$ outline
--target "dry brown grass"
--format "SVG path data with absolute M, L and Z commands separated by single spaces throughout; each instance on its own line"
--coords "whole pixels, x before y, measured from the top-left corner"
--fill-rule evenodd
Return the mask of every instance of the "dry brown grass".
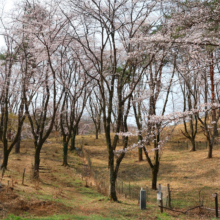
M 22 142 L 21 153 L 16 155 L 12 152 L 10 156 L 8 168 L 2 181 L 3 187 L 2 191 L 0 187 L 0 218 L 4 218 L 11 213 L 22 216 L 27 216 L 29 220 L 37 216 L 51 216 L 55 214 L 59 216 L 68 214 L 72 217 L 62 217 L 59 219 L 207 219 L 208 214 L 202 215 L 198 214 L 198 210 L 193 211 L 188 215 L 180 215 L 172 212 L 166 211 L 169 216 L 161 215 L 156 203 L 156 192 L 150 190 L 148 193 L 149 197 L 146 211 L 140 211 L 136 200 L 125 199 L 123 196 L 119 196 L 121 203 L 111 203 L 108 198 L 96 192 L 96 188 L 86 187 L 86 181 L 80 179 L 80 175 L 84 170 L 84 161 L 74 153 L 69 153 L 68 158 L 70 167 L 62 167 L 62 144 L 58 138 L 51 138 L 43 148 L 41 154 L 41 161 L 40 180 L 36 182 L 32 178 L 32 170 L 34 154 L 34 147 L 31 141 Z M 214 159 L 206 159 L 207 155 L 207 150 L 202 150 L 194 152 L 184 151 L 172 151 L 168 145 L 162 155 L 158 182 L 163 185 L 170 184 L 172 192 L 172 203 L 181 209 L 190 207 L 198 202 L 198 196 L 199 190 L 205 187 L 207 192 L 211 194 L 219 190 L 220 174 L 218 168 L 220 164 L 220 150 L 214 150 Z M 146 161 L 138 162 L 138 156 L 136 151 L 131 154 L 126 156 L 121 165 L 118 177 L 126 183 L 130 182 L 131 185 L 137 185 L 140 187 L 148 186 L 150 189 L 151 181 L 151 171 Z M 100 135 L 100 139 L 96 140 L 94 136 L 78 136 L 76 141 L 77 147 L 83 146 L 89 152 L 93 167 L 101 178 L 106 182 L 108 178 L 107 153 L 104 137 L 104 135 Z M 24 168 L 26 169 L 24 185 L 22 185 L 22 176 Z
M 34 181 L 32 178 L 32 170 L 34 154 L 34 147 L 31 141 L 22 142 L 21 153 L 17 154 L 11 153 L 8 166 L 8 170 L 6 170 L 5 175 L 1 183 L 3 186 L 0 190 L 0 219 L 4 219 L 10 214 L 22 216 L 31 219 L 37 218 L 42 219 L 42 216 L 49 216 L 48 219 L 121 219 L 142 219 L 148 216 L 148 219 L 154 219 L 159 212 L 158 208 L 152 213 L 153 208 L 140 212 L 139 207 L 136 201 L 122 200 L 121 204 L 108 201 L 108 198 L 96 192 L 96 190 L 89 187 L 85 187 L 85 181 L 80 179 L 80 175 L 83 170 L 83 158 L 81 158 L 74 153 L 70 153 L 68 157 L 70 167 L 62 167 L 62 147 L 61 143 L 57 143 L 55 139 L 51 139 L 43 148 L 41 154 L 41 164 L 40 177 L 39 181 Z M 22 186 L 22 178 L 24 168 L 26 169 L 24 183 Z M 104 140 L 96 140 L 97 145 Z M 59 216 L 56 218 L 52 216 L 52 215 Z M 101 164 L 104 166 L 105 162 Z M 79 146 L 77 141 L 77 146 Z
M 158 177 L 158 183 L 165 185 L 170 184 L 172 193 L 172 204 L 177 208 L 184 210 L 197 205 L 199 200 L 199 191 L 202 190 L 205 204 L 212 207 L 214 206 L 214 201 L 211 194 L 215 192 L 220 192 L 220 185 L 219 187 L 220 179 L 220 150 L 213 150 L 213 159 L 207 159 L 208 154 L 207 150 L 199 150 L 195 152 L 191 152 L 188 150 L 173 151 L 169 145 L 167 144 L 161 155 L 160 171 Z M 150 188 L 151 184 L 151 170 L 146 160 L 142 162 L 138 162 L 138 152 L 133 151 L 126 156 L 122 163 L 119 171 L 118 178 L 126 184 L 137 185 L 140 187 L 146 187 Z M 89 146 L 85 146 L 86 151 L 90 153 L 93 167 L 101 177 L 108 176 L 107 159 L 107 152 L 105 144 L 98 146 L 97 145 L 93 146 L 93 142 L 91 137 L 84 137 L 86 142 L 92 143 Z M 153 205 L 155 205 L 155 200 L 156 196 L 155 192 L 150 190 L 148 193 L 149 195 L 149 202 Z M 197 214 L 197 215 L 192 218 L 197 219 L 203 218 Z M 155 155 L 151 152 L 151 159 Z M 211 216 L 215 216 L 213 212 Z M 186 219 L 190 218 L 189 215 Z M 103 138 L 103 142 L 104 144 L 104 136 Z

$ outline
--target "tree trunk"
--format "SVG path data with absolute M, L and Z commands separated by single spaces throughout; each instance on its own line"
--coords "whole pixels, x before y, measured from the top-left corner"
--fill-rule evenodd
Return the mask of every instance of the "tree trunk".
M 139 148 L 138 152 L 139 158 L 139 162 L 142 161 L 143 161 L 143 148 L 141 148 L 143 147 Z M 141 133 L 139 131 L 138 140 L 138 141 L 142 142 L 143 138 Z M 138 129 L 139 129 L 140 131 L 141 127 L 140 125 Z
M 196 144 L 194 139 L 191 139 L 192 147 L 191 151 L 196 151 Z
M 35 150 L 35 154 L 34 169 L 34 176 L 33 174 L 34 179 L 38 179 L 39 178 L 39 174 L 40 160 L 40 153 L 41 147 L 39 146 L 37 146 Z
M 214 72 L 213 57 L 213 51 L 211 51 L 210 54 L 211 61 L 210 66 L 210 73 L 211 89 L 211 99 L 212 105 L 215 101 L 215 93 L 214 89 L 215 91 L 214 84 Z M 215 107 L 212 106 L 212 121 L 216 122 L 216 110 Z M 215 123 L 213 126 L 213 131 L 215 136 L 218 136 L 217 123 Z
M 156 150 L 155 153 L 155 163 L 153 167 L 152 168 L 152 189 L 155 190 L 157 189 L 157 178 L 159 170 L 159 150 Z M 157 135 L 157 144 L 159 141 L 159 135 Z M 156 145 L 155 143 L 154 146 Z
M 0 128 L 0 141 L 4 140 L 3 139 L 3 132 Z
M 213 146 L 211 142 L 211 141 L 208 142 L 209 144 L 208 157 L 208 158 L 212 158 L 212 154 Z
M 97 127 L 96 129 L 96 139 L 98 139 L 98 135 L 99 131 Z
M 73 128 L 73 133 L 71 139 L 71 146 L 70 150 L 72 151 L 76 150 L 75 145 L 75 139 L 77 132 L 77 128 Z
M 8 150 L 4 150 L 4 154 L 3 161 L 1 165 L 1 170 L 3 168 L 7 169 L 7 167 L 9 155 L 10 152 Z
M 78 135 L 79 135 L 79 125 L 76 125 L 78 126 L 74 129 L 76 129 L 76 133 L 75 136 Z
M 68 166 L 67 159 L 68 146 L 67 142 L 63 142 L 63 166 Z
M 157 190 L 157 178 L 159 169 L 159 165 L 157 166 L 156 164 L 153 169 L 152 167 L 152 188 L 153 190 Z
M 19 136 L 18 140 L 15 145 L 15 152 L 16 154 L 20 153 L 20 147 L 21 137 Z
M 110 200 L 117 201 L 118 201 L 116 193 L 116 186 L 115 188 L 116 180 L 116 175 L 114 171 L 114 154 L 113 152 L 109 152 L 109 161 L 110 177 Z
M 139 162 L 142 161 L 143 161 L 143 159 L 142 148 L 139 148 L 139 152 L 138 150 L 139 154 Z

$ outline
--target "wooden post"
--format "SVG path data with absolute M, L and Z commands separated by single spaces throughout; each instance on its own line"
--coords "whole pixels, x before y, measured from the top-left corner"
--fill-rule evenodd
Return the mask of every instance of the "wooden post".
M 129 183 L 129 196 L 131 199 L 131 194 L 130 185 L 130 181 Z
M 24 185 L 24 181 L 25 173 L 25 167 L 24 169 L 22 181 L 22 185 Z
M 161 184 L 158 184 L 158 191 L 162 192 L 161 191 Z
M 167 184 L 168 194 L 168 207 L 171 208 L 171 195 L 170 186 L 171 185 Z
M 218 218 L 218 195 L 219 194 L 215 193 L 215 206 L 216 218 Z
M 161 213 L 163 212 L 163 197 L 162 193 L 159 188 L 158 186 L 157 197 L 158 205 L 159 205 Z
M 163 212 L 163 193 L 161 191 L 161 195 L 160 206 L 160 210 L 162 214 Z

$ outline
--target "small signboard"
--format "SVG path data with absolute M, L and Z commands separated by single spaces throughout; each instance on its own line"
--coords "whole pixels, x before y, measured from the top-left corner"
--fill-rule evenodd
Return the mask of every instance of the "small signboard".
M 157 200 L 162 200 L 162 193 L 159 191 L 157 191 Z

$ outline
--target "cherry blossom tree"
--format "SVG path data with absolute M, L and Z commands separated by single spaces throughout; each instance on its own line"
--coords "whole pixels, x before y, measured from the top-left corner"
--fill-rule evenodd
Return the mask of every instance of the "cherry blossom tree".
M 92 94 L 90 95 L 87 110 L 90 116 L 91 117 L 95 127 L 95 131 L 96 139 L 98 139 L 98 136 L 101 130 L 101 123 L 102 107 L 102 103 L 100 97 L 100 95 L 95 91 L 96 89 L 95 87 L 94 90 Z
M 62 101 L 60 113 L 60 127 L 61 133 L 63 137 L 63 153 L 64 151 L 63 165 L 66 166 L 68 165 L 67 160 L 67 150 L 68 144 L 71 138 L 71 145 L 70 149 L 71 151 L 75 150 L 75 139 L 77 131 L 78 126 L 84 111 L 88 97 L 90 96 L 91 90 L 88 78 L 84 73 L 82 68 L 78 62 L 75 59 L 71 58 L 63 65 L 63 69 L 59 76 L 60 82 L 63 86 L 65 91 L 65 94 Z
M 127 114 L 130 109 L 130 102 L 132 93 L 140 80 L 145 70 L 149 65 L 154 55 L 146 57 L 144 65 L 139 65 L 142 61 L 142 59 L 131 58 L 127 59 L 128 53 L 133 51 L 133 46 L 130 42 L 129 39 L 134 37 L 143 23 L 148 23 L 147 19 L 158 3 L 154 1 L 128 1 L 121 0 L 116 2 L 111 0 L 103 1 L 92 0 L 88 2 L 82 1 L 70 1 L 69 13 L 62 11 L 68 19 L 72 28 L 72 36 L 81 48 L 78 56 L 87 75 L 91 77 L 97 84 L 102 101 L 102 115 L 108 153 L 108 161 L 110 181 L 110 198 L 115 201 L 118 201 L 115 188 L 115 183 L 120 164 L 123 159 L 125 154 L 123 152 L 115 160 L 114 153 L 116 149 L 120 131 L 123 123 L 124 131 L 127 130 L 126 126 Z M 116 133 L 113 140 L 111 138 L 111 124 L 113 113 L 113 103 L 116 99 L 118 105 L 116 118 Z M 124 143 L 124 148 L 128 147 L 126 139 Z M 77 20 L 74 19 L 77 13 Z M 119 67 L 121 68 L 119 72 L 117 71 Z M 150 24 L 154 23 L 149 21 Z
M 14 146 L 18 140 L 20 135 L 23 123 L 25 119 L 24 102 L 23 98 L 24 88 L 23 77 L 20 73 L 18 68 L 16 65 L 19 48 L 15 41 L 14 42 L 13 37 L 6 29 L 5 37 L 4 37 L 6 45 L 6 49 L 2 55 L 1 60 L 0 76 L 1 78 L 1 94 L 0 98 L 1 104 L 0 103 L 1 115 L 1 140 L 3 143 L 3 148 L 4 156 L 3 161 L 0 168 L 7 168 L 9 155 Z M 9 141 L 8 133 L 10 129 L 9 124 L 9 115 L 14 107 L 14 105 L 17 105 L 15 114 L 17 114 L 17 124 L 14 136 L 10 144 Z M 16 98 L 16 102 L 14 101 Z
M 69 43 L 67 35 L 67 22 L 59 12 L 59 8 L 56 2 L 52 2 L 43 4 L 32 2 L 26 2 L 20 6 L 24 11 L 24 13 L 19 14 L 16 18 L 18 28 L 16 29 L 17 33 L 28 38 L 31 43 L 31 47 L 27 49 L 33 56 L 32 58 L 34 61 L 36 68 L 32 75 L 31 79 L 33 83 L 33 87 L 25 91 L 25 103 L 31 102 L 31 109 L 25 104 L 25 109 L 29 120 L 34 141 L 35 149 L 34 177 L 39 178 L 40 154 L 42 147 L 52 130 L 54 123 L 56 114 L 61 100 L 64 93 L 64 90 L 57 80 L 57 75 L 62 69 L 62 63 L 59 54 L 59 49 Z M 35 93 L 33 100 L 29 100 L 29 94 L 34 91 Z

